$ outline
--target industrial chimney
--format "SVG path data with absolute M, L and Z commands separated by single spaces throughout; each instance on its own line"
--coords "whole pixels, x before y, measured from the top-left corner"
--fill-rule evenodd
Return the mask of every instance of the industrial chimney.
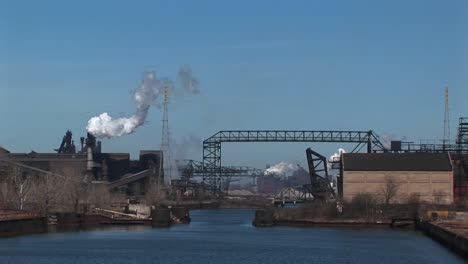
M 93 153 L 96 143 L 96 139 L 92 134 L 88 133 L 87 136 L 86 144 L 87 162 L 87 167 L 86 165 L 88 179 L 93 179 L 94 177 L 93 172 L 94 162 L 93 157 Z

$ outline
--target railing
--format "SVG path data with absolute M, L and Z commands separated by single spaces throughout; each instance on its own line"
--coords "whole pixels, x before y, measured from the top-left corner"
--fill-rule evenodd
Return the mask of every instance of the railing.
M 27 219 L 32 219 L 40 217 L 40 214 L 36 212 L 32 212 L 14 211 L 0 211 L 0 221 L 14 220 Z

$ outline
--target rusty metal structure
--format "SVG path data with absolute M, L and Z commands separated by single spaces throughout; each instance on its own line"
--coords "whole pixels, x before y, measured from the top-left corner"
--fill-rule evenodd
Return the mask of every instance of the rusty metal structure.
M 327 158 L 307 147 L 306 153 L 309 171 L 310 177 L 310 184 L 303 186 L 314 198 L 326 201 L 332 198 L 336 198 L 335 192 L 330 184 L 330 181 L 328 175 Z

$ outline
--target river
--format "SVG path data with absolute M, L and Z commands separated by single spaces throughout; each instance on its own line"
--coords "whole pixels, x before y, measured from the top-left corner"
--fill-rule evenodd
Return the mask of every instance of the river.
M 102 229 L 87 231 L 61 232 L 0 239 L 0 263 L 56 264 L 75 263 L 100 263 L 105 264 L 126 263 L 142 263 L 201 264 L 214 263 L 218 264 L 229 263 L 319 263 L 370 263 L 410 263 L 415 264 L 442 263 L 446 264 L 465 263 L 464 260 L 419 232 L 411 231 L 396 231 L 384 228 L 304 228 L 288 227 L 256 228 L 251 226 L 254 210 L 220 209 L 218 210 L 197 210 L 191 212 L 192 222 L 186 225 L 178 225 L 170 228 L 156 229 L 141 226 L 125 227 L 109 227 Z

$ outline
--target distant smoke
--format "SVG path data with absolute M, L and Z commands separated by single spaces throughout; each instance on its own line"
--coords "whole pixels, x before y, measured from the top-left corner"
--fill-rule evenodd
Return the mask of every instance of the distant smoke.
M 90 133 L 99 138 L 111 138 L 133 133 L 136 129 L 144 123 L 150 107 L 161 93 L 164 87 L 164 83 L 162 80 L 158 80 L 154 72 L 148 72 L 145 76 L 139 88 L 134 92 L 133 99 L 137 108 L 135 114 L 129 117 L 125 117 L 114 119 L 105 112 L 98 116 L 92 118 L 88 121 L 87 130 Z
M 391 141 L 397 140 L 399 138 L 396 135 L 388 133 L 384 133 L 379 135 L 380 142 L 381 142 L 385 149 L 390 150 L 391 148 Z
M 339 148 L 337 153 L 334 153 L 334 154 L 330 156 L 329 162 L 336 162 L 340 161 L 341 155 L 342 154 L 347 152 L 342 148 Z
M 276 175 L 276 176 L 284 178 L 285 177 L 290 176 L 296 171 L 300 168 L 299 165 L 292 164 L 284 162 L 281 162 L 265 170 L 264 175 Z
M 203 139 L 199 137 L 194 135 L 190 135 L 190 136 L 182 138 L 176 141 L 177 140 L 172 140 L 171 143 L 171 149 L 173 152 L 173 156 L 174 158 L 179 160 L 184 159 L 186 159 L 188 155 L 186 155 L 191 153 L 189 152 L 198 152 L 202 147 L 202 145 Z
M 187 92 L 193 94 L 197 94 L 200 92 L 198 88 L 199 83 L 197 79 L 193 76 L 191 67 L 188 65 L 182 65 L 178 73 L 178 76 L 181 82 L 182 86 L 183 89 Z
M 332 163 L 336 163 L 340 162 L 341 156 L 344 153 L 346 153 L 345 149 L 341 148 L 339 148 L 337 153 L 335 153 L 332 155 L 330 157 L 327 164 L 327 169 L 329 170 L 333 169 L 332 164 Z
M 164 166 L 167 168 L 169 165 L 171 168 L 171 179 L 181 179 L 181 173 L 178 168 L 177 160 L 182 160 L 186 159 L 190 152 L 198 151 L 202 146 L 202 139 L 196 136 L 192 135 L 181 139 L 176 141 L 177 140 L 172 139 L 170 145 L 170 151 L 171 151 L 169 160 L 165 159 L 164 162 L 165 162 Z

